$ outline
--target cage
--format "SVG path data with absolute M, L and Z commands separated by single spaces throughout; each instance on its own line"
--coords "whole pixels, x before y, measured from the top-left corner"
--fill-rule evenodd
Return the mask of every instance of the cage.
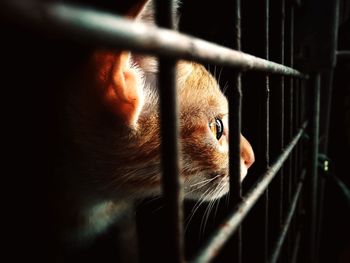
M 16 215 L 10 219 L 15 224 L 6 243 L 15 243 L 12 259 L 22 258 L 46 262 L 348 262 L 349 240 L 349 201 L 348 179 L 344 173 L 349 147 L 349 86 L 346 76 L 349 71 L 349 1 L 284 0 L 203 2 L 183 0 L 179 7 L 180 19 L 177 32 L 173 24 L 172 1 L 154 1 L 157 27 L 132 23 L 122 15 L 139 1 L 68 1 L 10 0 L 1 2 L 2 54 L 4 92 L 10 103 L 6 108 L 10 117 L 6 125 L 10 146 L 6 153 L 11 173 L 10 214 Z M 60 235 L 56 213 L 49 198 L 56 193 L 56 167 L 65 161 L 61 157 L 65 133 L 58 120 L 62 99 L 62 85 L 79 71 L 91 50 L 101 46 L 108 49 L 128 50 L 158 57 L 159 67 L 160 102 L 162 145 L 161 157 L 163 197 L 156 200 L 145 200 L 137 205 L 128 206 L 120 220 L 84 248 L 71 247 L 68 251 L 60 249 L 53 236 Z M 230 176 L 230 194 L 225 201 L 206 204 L 183 200 L 183 191 L 179 175 L 179 134 L 175 78 L 175 62 L 181 59 L 195 61 L 203 64 L 219 81 L 228 99 L 230 140 L 229 171 L 233 174 L 240 174 L 240 136 L 241 130 L 253 146 L 256 160 L 242 184 L 238 176 Z M 333 146 L 344 141 L 343 155 Z M 345 105 L 336 105 L 340 99 Z

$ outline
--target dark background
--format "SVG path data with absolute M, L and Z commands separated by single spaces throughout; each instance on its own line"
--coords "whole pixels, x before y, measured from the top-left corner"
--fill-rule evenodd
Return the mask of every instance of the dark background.
M 68 41 L 53 32 L 47 35 L 39 32 L 27 25 L 23 25 L 20 18 L 1 12 L 0 27 L 2 33 L 1 48 L 2 116 L 3 160 L 2 184 L 3 202 L 3 218 L 7 221 L 3 224 L 5 247 L 11 262 L 33 259 L 37 262 L 50 262 L 50 236 L 55 230 L 55 226 L 50 224 L 52 216 L 48 199 L 50 180 L 60 144 L 57 120 L 57 106 L 59 102 L 61 83 L 78 71 L 89 51 L 89 47 Z M 329 151 L 332 171 L 349 187 L 350 177 L 348 166 L 350 155 L 350 96 L 349 77 L 350 69 L 349 60 L 339 60 L 335 67 L 330 128 Z M 180 9 L 181 14 L 180 31 L 230 47 L 233 42 L 233 6 L 229 1 L 217 0 L 214 4 L 198 0 L 184 1 Z M 340 259 L 346 251 L 350 251 L 349 240 L 349 207 L 338 189 L 332 181 L 327 179 L 326 184 L 323 224 L 321 242 L 321 262 L 350 262 Z M 138 218 L 143 262 L 155 262 L 161 258 L 164 244 L 160 239 L 163 233 L 161 201 L 157 202 L 146 202 L 138 209 Z M 242 132 L 252 144 L 254 149 L 259 149 L 259 128 L 256 120 L 259 107 L 256 100 L 262 77 L 250 72 L 243 77 L 243 103 Z M 262 28 L 259 1 L 242 1 L 242 50 L 253 55 L 262 56 Z M 186 235 L 187 254 L 192 255 L 210 233 L 220 222 L 226 211 L 224 200 L 217 212 L 210 215 L 204 230 L 201 224 L 206 207 L 199 209 L 189 225 Z M 252 212 L 243 226 L 245 231 L 243 249 L 243 258 L 250 262 L 260 262 L 263 251 L 261 240 L 262 223 L 256 220 L 261 212 L 258 208 L 256 212 Z M 109 233 L 101 237 L 96 244 L 71 259 L 72 262 L 116 262 L 117 255 L 112 251 L 115 247 L 115 239 L 112 228 Z M 107 10 L 125 11 L 129 3 L 120 5 L 119 1 L 99 1 L 68 0 L 64 2 L 84 3 Z M 338 49 L 350 49 L 349 31 L 349 20 L 341 19 L 338 43 Z M 245 184 L 247 188 L 259 173 L 260 160 L 256 161 Z M 223 68 L 220 85 L 230 84 L 230 71 Z M 194 204 L 186 203 L 186 218 Z M 271 59 L 277 58 L 271 45 Z M 226 250 L 217 262 L 224 262 Z M 213 71 L 214 65 L 206 65 Z

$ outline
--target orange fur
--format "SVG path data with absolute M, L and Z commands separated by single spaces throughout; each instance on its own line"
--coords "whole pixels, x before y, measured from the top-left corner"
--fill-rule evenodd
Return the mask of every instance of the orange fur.
M 78 82 L 68 95 L 65 111 L 65 126 L 68 135 L 65 142 L 67 146 L 66 164 L 62 169 L 62 176 L 58 179 L 64 182 L 63 198 L 59 200 L 61 209 L 58 213 L 63 217 L 68 232 L 83 237 L 96 234 L 101 227 L 92 227 L 102 221 L 107 224 L 120 210 L 120 204 L 153 195 L 160 195 L 161 191 L 159 109 L 158 86 L 154 81 L 156 67 L 153 58 L 132 56 L 126 51 L 96 51 L 92 55 Z M 212 200 L 216 199 L 228 192 L 228 129 L 227 124 L 228 104 L 216 81 L 202 65 L 180 60 L 177 65 L 177 87 L 179 99 L 180 116 L 181 168 L 180 175 L 184 182 L 185 198 Z M 250 144 L 242 138 L 242 163 L 248 169 L 254 159 Z M 222 136 L 218 141 L 208 126 L 216 118 L 222 119 L 225 128 Z M 199 187 L 204 180 L 212 180 L 207 184 Z

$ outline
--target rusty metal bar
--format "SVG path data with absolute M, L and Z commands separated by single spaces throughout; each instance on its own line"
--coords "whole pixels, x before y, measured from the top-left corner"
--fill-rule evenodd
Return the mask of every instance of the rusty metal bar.
M 302 123 L 306 118 L 305 110 L 306 100 L 306 81 L 300 79 L 298 80 L 299 84 L 299 102 L 300 106 L 299 117 L 299 123 Z M 299 146 L 299 154 L 300 156 L 298 166 L 299 164 L 299 169 L 302 169 L 303 165 L 304 157 L 305 155 L 303 154 L 305 150 L 305 146 L 302 142 Z
M 217 254 L 228 239 L 240 225 L 244 218 L 266 189 L 271 181 L 275 176 L 298 142 L 307 125 L 307 122 L 304 123 L 292 140 L 282 152 L 279 157 L 271 166 L 264 175 L 262 175 L 256 183 L 243 197 L 243 201 L 234 209 L 223 223 L 220 228 L 214 231 L 204 246 L 190 263 L 201 263 L 210 262 Z
M 160 104 L 161 126 L 161 154 L 162 176 L 162 189 L 165 202 L 166 222 L 166 229 L 169 234 L 164 242 L 167 242 L 167 251 L 164 261 L 168 262 L 179 263 L 184 262 L 183 235 L 183 194 L 182 183 L 179 174 L 180 169 L 179 154 L 179 140 L 178 107 L 176 87 L 176 70 L 175 68 L 176 60 L 163 57 L 159 59 L 159 69 L 158 78 L 160 87 Z M 172 29 L 174 27 L 173 22 L 172 0 L 167 1 L 161 0 L 155 1 L 156 7 L 156 20 L 158 25 Z
M 289 141 L 292 137 L 294 133 L 294 129 L 293 128 L 295 115 L 293 114 L 294 108 L 294 92 L 295 94 L 294 85 L 294 79 L 288 76 L 286 84 L 286 116 L 285 125 L 286 129 L 285 133 L 286 141 Z M 288 57 L 286 59 L 286 63 L 289 67 L 293 67 L 294 63 L 294 12 L 294 8 L 292 3 L 288 2 L 286 8 L 286 37 L 287 47 L 286 52 Z M 293 151 L 286 163 L 286 173 L 287 195 L 286 206 L 289 206 L 292 200 L 292 193 L 296 190 L 293 187 L 293 174 L 297 175 L 293 168 L 293 162 L 297 151 Z M 292 247 L 291 247 L 294 231 L 290 231 L 286 241 L 286 254 L 287 258 L 290 258 Z M 294 224 L 290 227 L 294 228 Z
M 284 76 L 280 76 L 280 89 L 278 90 L 280 98 L 280 111 L 281 111 L 279 123 L 280 124 L 279 137 L 278 135 L 280 150 L 283 150 L 284 146 L 284 115 L 285 109 L 284 96 L 285 84 L 285 80 Z M 285 50 L 285 0 L 282 0 L 281 3 L 280 17 L 281 17 L 280 40 L 280 63 L 283 64 L 285 63 L 284 48 Z M 284 167 L 281 167 L 280 172 L 278 179 L 280 180 L 279 185 L 280 183 L 279 210 L 279 224 L 282 228 L 283 221 L 283 217 L 285 197 L 284 173 Z
M 294 117 L 295 115 L 294 122 L 294 128 L 293 133 L 295 132 L 297 127 L 299 127 L 300 123 L 300 114 L 301 110 L 300 108 L 301 106 L 299 101 L 300 95 L 300 83 L 297 79 L 294 83 L 295 90 L 294 95 L 294 103 L 295 101 L 294 108 Z M 300 172 L 299 165 L 298 167 L 300 157 L 300 153 L 299 148 L 300 150 L 300 145 L 298 145 L 295 154 L 294 162 L 293 166 L 294 172 L 293 181 L 293 185 L 296 186 L 297 182 L 297 180 L 296 175 Z
M 299 93 L 299 85 L 298 81 L 297 81 L 293 83 L 294 87 L 294 111 L 293 113 L 295 117 L 294 116 L 293 123 L 293 133 L 294 133 L 299 124 L 299 118 L 298 114 L 299 110 L 299 97 L 298 99 Z M 292 183 L 294 189 L 297 183 L 297 177 L 296 179 L 297 174 L 299 174 L 298 166 L 297 166 L 299 155 L 299 145 L 298 145 L 294 154 L 293 165 L 292 163 L 293 168 Z
M 272 253 L 269 260 L 270 263 L 276 263 L 280 254 L 283 243 L 287 235 L 287 233 L 289 229 L 291 221 L 296 209 L 297 202 L 298 202 L 306 172 L 306 170 L 303 170 L 299 180 L 298 186 L 293 197 L 290 205 L 288 211 L 288 213 L 285 218 L 283 222 L 283 226 L 276 242 L 272 251 Z
M 240 156 L 241 156 L 240 149 L 241 120 L 241 102 L 242 98 L 241 81 L 241 74 L 236 72 L 234 78 L 235 84 L 235 88 L 227 91 L 229 103 L 229 127 L 230 133 L 229 154 L 229 168 L 230 174 L 235 175 L 230 177 L 230 197 L 233 204 L 241 200 L 242 188 L 241 190 L 240 169 L 240 163 L 241 165 Z M 240 49 L 241 44 L 240 41 L 240 0 L 236 0 L 235 3 L 236 8 L 235 13 L 235 42 L 234 44 L 236 49 Z
M 311 165 L 310 170 L 310 188 L 311 186 L 310 193 L 310 229 L 310 262 L 315 262 L 317 256 L 316 253 L 316 241 L 317 229 L 317 215 L 318 182 L 318 167 L 319 145 L 319 129 L 320 107 L 320 92 L 321 78 L 320 73 L 315 73 L 313 76 L 313 80 L 312 85 L 313 91 L 311 103 L 312 103 L 310 119 L 312 121 L 311 125 L 311 129 L 310 162 Z
M 234 79 L 234 88 L 228 90 L 229 113 L 229 125 L 230 137 L 229 150 L 230 192 L 230 207 L 233 209 L 242 199 L 242 193 L 240 173 L 241 169 L 241 154 L 240 145 L 241 123 L 241 105 L 242 103 L 241 72 L 235 72 Z M 235 9 L 234 14 L 234 48 L 237 50 L 241 50 L 241 4 L 240 0 L 235 0 L 234 5 Z M 242 262 L 242 235 L 241 226 L 237 230 L 236 234 L 233 238 L 233 257 L 235 262 L 240 263 Z
M 289 78 L 286 86 L 286 101 L 287 99 L 286 107 L 287 117 L 285 122 L 286 130 L 286 140 L 290 140 L 294 132 L 293 127 L 295 117 L 293 113 L 294 107 L 294 85 L 293 78 Z M 293 6 L 288 5 L 288 12 L 287 16 L 288 28 L 288 38 L 287 36 L 288 44 L 287 52 L 288 54 L 287 65 L 293 68 L 294 62 L 293 58 L 294 46 L 293 40 L 294 30 L 294 10 Z M 293 153 L 287 162 L 286 169 L 288 180 L 288 202 L 292 201 L 291 200 L 292 190 L 292 173 L 293 175 L 292 164 L 294 155 Z
M 270 165 L 269 140 L 269 128 L 270 120 L 269 116 L 270 102 L 270 88 L 269 77 L 267 74 L 265 80 L 265 84 L 264 101 L 265 107 L 263 107 L 263 114 L 262 118 L 265 120 L 263 122 L 265 126 L 262 131 L 266 133 L 262 135 L 264 139 L 262 145 L 262 150 L 264 153 L 264 169 L 268 170 Z M 264 194 L 264 255 L 264 262 L 267 262 L 268 258 L 269 244 L 269 188 L 267 187 Z M 264 53 L 264 59 L 269 60 L 269 15 L 270 1 L 266 0 L 264 2 L 264 20 L 265 24 L 264 26 L 265 30 L 264 35 L 264 42 L 265 48 Z
M 115 48 L 131 50 L 135 52 L 145 53 L 158 56 L 165 56 L 169 58 L 187 59 L 204 63 L 214 63 L 217 65 L 229 66 L 243 71 L 250 70 L 266 72 L 270 74 L 279 74 L 303 78 L 307 76 L 294 69 L 235 50 L 227 48 L 196 38 L 184 35 L 174 31 L 166 29 L 161 29 L 130 21 L 120 16 L 110 14 L 86 8 L 72 6 L 67 4 L 35 1 L 12 0 L 1 3 L 0 12 L 13 14 L 7 18 L 22 17 L 21 23 L 35 25 L 36 29 L 46 30 L 46 33 L 64 36 L 85 45 L 102 46 L 106 48 Z
M 345 58 L 349 59 L 350 57 L 350 50 L 340 50 L 336 51 L 336 54 L 338 58 Z

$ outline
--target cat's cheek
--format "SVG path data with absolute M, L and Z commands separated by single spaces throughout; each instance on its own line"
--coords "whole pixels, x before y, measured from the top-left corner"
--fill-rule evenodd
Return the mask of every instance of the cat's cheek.
M 227 153 L 229 149 L 228 138 L 226 135 L 223 135 L 218 142 L 219 147 L 218 147 L 220 152 L 225 153 Z

